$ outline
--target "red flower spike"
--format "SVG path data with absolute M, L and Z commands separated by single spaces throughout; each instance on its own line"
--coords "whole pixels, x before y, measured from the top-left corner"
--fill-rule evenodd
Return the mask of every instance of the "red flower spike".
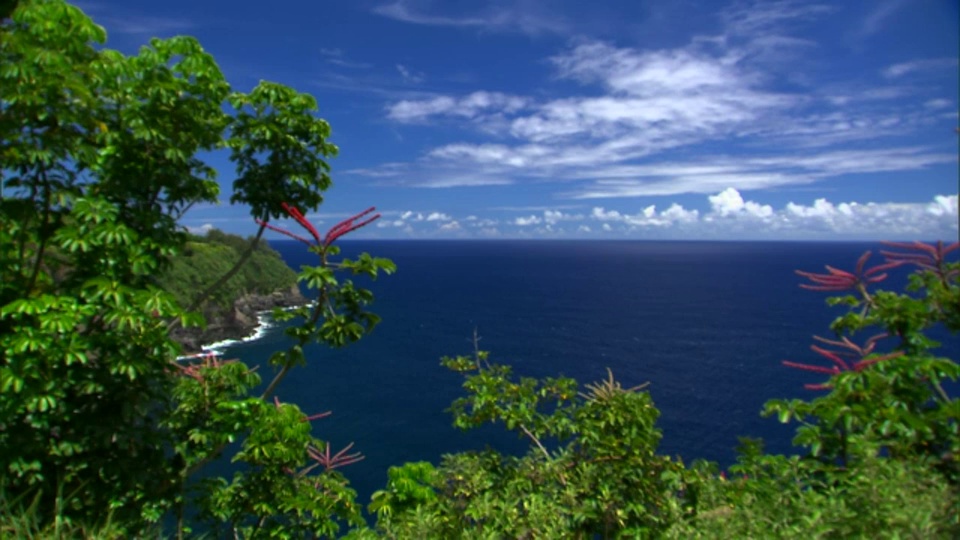
M 903 351 L 899 351 L 892 353 L 878 356 L 864 360 L 859 362 L 854 365 L 854 369 L 857 371 L 861 371 L 867 367 L 882 361 L 888 360 L 899 357 L 906 353 Z
M 309 232 L 316 242 L 318 244 L 320 244 L 320 237 L 318 232 L 315 228 L 305 217 L 300 210 L 295 207 L 284 202 L 285 203 L 281 203 L 281 207 L 305 229 Z
M 313 415 L 307 416 L 301 419 L 301 422 L 308 422 L 326 417 L 331 415 L 333 411 L 327 411 Z
M 366 210 L 347 219 L 333 226 L 322 240 L 316 228 L 310 223 L 299 209 L 283 201 L 281 208 L 313 237 L 313 243 L 308 239 L 281 228 L 273 226 L 263 220 L 255 220 L 259 225 L 295 239 L 308 245 L 328 246 L 338 238 L 348 233 L 367 225 L 380 218 L 381 214 L 376 214 L 360 222 L 357 220 L 375 211 L 375 207 L 371 207 Z
M 380 214 L 376 214 L 361 222 L 356 223 L 357 220 L 375 211 L 375 207 L 371 207 L 333 226 L 327 233 L 323 242 L 323 246 L 328 246 L 338 238 L 348 233 L 367 225 L 380 218 Z
M 911 264 L 936 273 L 944 279 L 948 279 L 955 275 L 957 271 L 953 270 L 948 272 L 943 272 L 943 265 L 946 261 L 946 256 L 960 247 L 960 241 L 945 246 L 941 240 L 935 246 L 916 241 L 914 242 L 884 242 L 886 246 L 912 251 L 907 253 L 890 251 L 881 251 L 888 261 L 903 264 Z
M 237 362 L 233 360 L 220 361 L 216 352 L 210 352 L 205 354 L 194 356 L 193 359 L 200 358 L 201 362 L 184 365 L 174 361 L 173 364 L 180 370 L 183 375 L 190 377 L 201 383 L 205 381 L 202 370 L 211 368 L 218 369 L 227 364 Z
M 855 289 L 862 285 L 881 282 L 888 277 L 886 273 L 878 274 L 876 273 L 904 264 L 900 262 L 889 261 L 884 264 L 864 270 L 867 261 L 871 255 L 871 251 L 866 251 L 857 261 L 855 274 L 826 265 L 827 274 L 819 274 L 797 270 L 797 274 L 810 280 L 814 284 L 801 284 L 800 287 L 808 290 L 823 291 L 843 291 Z
M 323 453 L 311 446 L 307 448 L 308 455 L 327 470 L 345 466 L 361 461 L 365 458 L 361 453 L 347 454 L 348 451 L 353 447 L 354 443 L 352 442 L 339 452 L 331 457 L 330 452 L 331 446 L 329 443 L 325 444 L 325 449 Z
M 846 370 L 850 370 L 850 365 L 837 355 L 833 352 L 819 347 L 813 344 L 810 348 L 815 352 L 835 363 L 837 367 Z
M 807 371 L 832 375 L 840 373 L 840 369 L 835 366 L 832 368 L 807 364 L 802 364 L 784 360 L 782 364 L 786 366 Z
M 815 341 L 841 349 L 839 350 L 832 350 L 816 345 L 810 346 L 813 351 L 831 361 L 834 365 L 829 367 L 785 361 L 782 362 L 785 366 L 812 372 L 830 375 L 835 375 L 843 371 L 860 371 L 876 363 L 904 355 L 903 350 L 873 357 L 867 357 L 872 353 L 880 339 L 887 337 L 888 333 L 880 333 L 869 338 L 861 347 L 844 335 L 840 340 L 831 340 L 818 336 L 814 336 Z M 830 388 L 828 383 L 821 384 L 809 384 L 803 386 L 812 390 L 821 390 Z M 852 364 L 841 357 L 857 358 L 860 360 Z
M 256 220 L 255 219 L 256 223 L 269 229 L 295 239 L 308 245 L 312 245 L 312 243 L 307 239 L 291 232 L 269 224 L 269 223 L 260 220 Z
M 301 422 L 307 422 L 326 417 L 331 415 L 333 411 L 328 411 L 320 413 L 313 415 L 305 416 L 300 419 Z M 282 405 L 278 397 L 274 395 L 274 403 L 277 410 L 280 410 Z

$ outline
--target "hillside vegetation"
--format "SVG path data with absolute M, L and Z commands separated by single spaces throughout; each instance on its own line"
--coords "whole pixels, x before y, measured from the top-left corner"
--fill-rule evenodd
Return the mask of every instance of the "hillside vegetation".
M 187 307 L 198 298 L 201 292 L 214 283 L 240 261 L 241 256 L 250 246 L 253 239 L 229 234 L 215 229 L 202 236 L 191 236 L 186 242 L 182 253 L 172 259 L 170 267 L 164 271 L 156 283 L 172 294 L 179 304 Z M 237 300 L 247 294 L 268 294 L 276 291 L 289 289 L 297 283 L 297 275 L 267 243 L 260 241 L 247 261 L 241 266 L 239 272 L 211 293 L 204 303 L 220 308 L 232 307 Z

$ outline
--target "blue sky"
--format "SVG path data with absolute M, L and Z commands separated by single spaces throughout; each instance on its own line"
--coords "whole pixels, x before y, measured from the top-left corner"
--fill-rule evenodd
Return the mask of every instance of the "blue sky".
M 316 96 L 342 153 L 332 161 L 334 184 L 321 211 L 310 216 L 321 230 L 373 204 L 384 217 L 354 235 L 359 238 L 896 239 L 957 239 L 958 173 L 958 3 L 954 0 L 910 0 L 723 2 L 682 0 L 566 1 L 503 0 L 487 2 L 409 0 L 252 2 L 103 0 L 79 4 L 109 32 L 108 46 L 132 53 L 151 36 L 194 35 L 214 55 L 236 90 L 248 90 L 261 79 L 280 82 Z M 192 228 L 215 227 L 248 235 L 256 230 L 245 209 L 224 204 L 195 208 L 182 222 Z M 222 156 L 212 156 L 227 201 L 234 169 Z

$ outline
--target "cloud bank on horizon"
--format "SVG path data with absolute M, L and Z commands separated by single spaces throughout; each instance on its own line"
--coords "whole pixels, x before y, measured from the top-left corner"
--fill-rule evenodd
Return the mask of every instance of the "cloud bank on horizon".
M 316 94 L 344 156 L 333 161 L 335 184 L 319 220 L 375 203 L 385 217 L 356 236 L 387 238 L 462 238 L 905 239 L 956 239 L 958 175 L 958 7 L 951 2 L 890 0 L 856 4 L 791 0 L 712 2 L 557 1 L 501 0 L 467 5 L 425 0 L 395 0 L 318 8 L 309 2 L 290 12 L 260 13 L 261 49 L 236 58 L 229 52 L 241 38 L 222 28 L 242 21 L 244 0 L 232 21 L 214 24 L 190 16 L 191 4 L 184 2 L 177 17 L 146 1 L 109 14 L 121 36 L 136 34 L 152 21 L 165 31 L 179 19 L 205 43 L 212 41 L 231 81 L 255 72 Z M 244 233 L 254 228 L 239 209 L 208 206 L 183 220 L 188 227 L 215 226 Z M 299 20 L 331 21 L 321 32 Z

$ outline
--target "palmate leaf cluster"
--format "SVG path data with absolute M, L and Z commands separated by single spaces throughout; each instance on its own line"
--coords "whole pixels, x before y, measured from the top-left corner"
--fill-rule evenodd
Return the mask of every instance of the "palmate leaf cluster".
M 312 436 L 310 419 L 293 404 L 273 402 L 281 379 L 303 360 L 303 347 L 315 342 L 337 347 L 359 339 L 378 319 L 366 309 L 373 295 L 348 279 L 341 284 L 338 273 L 373 275 L 394 270 L 391 262 L 366 256 L 355 262 L 334 260 L 334 246 L 317 250 L 319 266 L 331 272 L 316 290 L 315 310 L 303 312 L 304 326 L 291 328 L 295 344 L 273 356 L 272 366 L 252 366 L 213 358 L 178 360 L 179 347 L 169 336 L 172 327 L 198 325 L 204 317 L 186 306 L 227 302 L 241 292 L 295 284 L 292 274 L 267 248 L 241 247 L 239 240 L 221 235 L 193 240 L 176 221 L 195 204 L 219 201 L 218 173 L 204 160 L 213 152 L 226 152 L 236 167 L 231 199 L 250 207 L 252 220 L 285 215 L 284 205 L 315 211 L 331 183 L 326 158 L 336 154 L 327 122 L 318 117 L 315 98 L 276 83 L 262 82 L 247 93 L 232 89 L 211 56 L 191 37 L 153 39 L 132 57 L 103 47 L 107 34 L 79 9 L 59 0 L 24 0 L 3 11 L 0 23 L 0 486 L 0 516 L 0 536 L 45 530 L 96 531 L 127 537 L 159 530 L 161 522 L 176 523 L 172 534 L 186 534 L 200 526 L 243 536 L 333 535 L 344 523 L 358 523 L 359 509 L 344 477 L 331 466 L 313 467 L 311 455 L 326 451 L 329 443 Z M 200 473 L 215 458 L 242 464 L 229 479 Z M 189 275 L 198 268 L 224 285 L 197 292 Z M 189 272 L 180 264 L 197 255 Z M 262 376 L 272 377 L 266 389 L 260 386 Z
M 491 450 L 447 455 L 440 463 L 414 462 L 392 467 L 368 509 L 377 522 L 369 527 L 342 468 L 362 458 L 347 441 L 325 441 L 312 430 L 324 413 L 308 415 L 283 399 L 283 378 L 307 361 L 307 346 L 343 347 L 360 340 L 379 323 L 365 281 L 396 270 L 392 262 L 365 254 L 347 261 L 329 241 L 358 223 L 348 219 L 321 239 L 304 219 L 316 264 L 303 267 L 296 280 L 313 291 L 313 304 L 274 316 L 296 323 L 285 329 L 291 344 L 260 367 L 213 357 L 180 360 L 169 329 L 203 320 L 184 306 L 222 305 L 244 291 L 289 286 L 292 275 L 271 262 L 275 255 L 252 240 L 219 235 L 192 239 L 176 222 L 193 205 L 220 199 L 215 172 L 200 156 L 226 151 L 236 166 L 232 197 L 261 221 L 316 210 L 331 183 L 326 158 L 337 153 L 311 96 L 265 81 L 247 93 L 230 88 L 213 60 L 193 38 L 154 39 L 132 57 L 104 48 L 105 33 L 78 9 L 58 0 L 23 0 L 15 10 L 0 13 L 0 235 L 0 536 L 28 537 L 172 535 L 241 538 L 381 537 L 394 538 L 742 538 L 959 537 L 960 405 L 949 389 L 960 373 L 956 361 L 938 356 L 937 333 L 955 339 L 960 323 L 960 264 L 908 254 L 898 259 L 914 269 L 905 292 L 872 290 L 880 278 L 841 273 L 816 278 L 830 287 L 849 282 L 851 294 L 830 301 L 848 310 L 833 323 L 830 343 L 853 344 L 884 332 L 884 353 L 869 352 L 836 369 L 792 363 L 829 376 L 812 399 L 768 402 L 764 414 L 797 424 L 797 456 L 768 455 L 757 441 L 744 440 L 738 463 L 725 471 L 706 461 L 689 465 L 659 452 L 658 412 L 646 387 L 607 377 L 583 387 L 571 379 L 521 377 L 480 350 L 442 363 L 463 378 L 464 396 L 451 405 L 455 425 L 465 430 L 493 422 L 530 442 L 527 454 L 505 455 Z M 220 284 L 195 296 L 198 285 L 183 264 Z M 218 458 L 236 464 L 229 475 L 211 474 L 205 466 Z

